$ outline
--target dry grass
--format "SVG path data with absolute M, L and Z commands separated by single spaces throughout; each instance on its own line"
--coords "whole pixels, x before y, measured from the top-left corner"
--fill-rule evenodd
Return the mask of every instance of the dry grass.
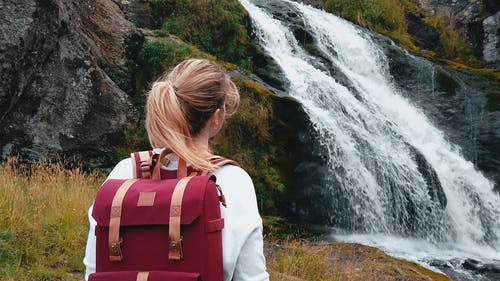
M 312 245 L 297 241 L 285 243 L 273 252 L 268 254 L 268 269 L 271 274 L 271 280 L 313 280 L 346 281 L 399 281 L 403 280 L 426 281 L 449 281 L 450 279 L 444 275 L 436 273 L 410 262 L 396 259 L 375 248 L 357 244 L 340 243 L 329 245 Z
M 82 261 L 88 227 L 86 212 L 93 199 L 102 179 L 95 173 L 87 174 L 80 169 L 64 170 L 62 166 L 43 162 L 28 167 L 17 163 L 15 159 L 10 159 L 0 165 L 0 235 L 0 280 L 79 280 L 73 273 L 81 273 L 83 269 Z
M 104 176 L 94 173 L 85 173 L 80 169 L 64 170 L 61 165 L 42 162 L 29 167 L 19 164 L 14 159 L 10 159 L 0 165 L 0 242 L 0 280 L 32 281 L 37 280 L 51 281 L 60 280 L 82 280 L 84 268 L 82 262 L 88 229 L 86 213 Z M 312 245 L 296 241 L 294 242 L 281 242 L 276 245 L 266 244 L 266 254 L 271 280 L 330 280 L 334 281 L 375 280 L 434 280 L 439 281 L 450 280 L 444 276 L 422 268 L 412 263 L 395 259 L 374 248 L 356 244 Z

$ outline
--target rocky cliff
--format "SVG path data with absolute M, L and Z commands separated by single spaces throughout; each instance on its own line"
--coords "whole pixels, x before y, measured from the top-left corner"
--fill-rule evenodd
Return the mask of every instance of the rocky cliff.
M 58 153 L 77 156 L 82 155 L 98 155 L 110 150 L 110 144 L 119 142 L 124 129 L 134 124 L 137 118 L 135 109 L 130 104 L 128 95 L 132 93 L 132 81 L 127 66 L 128 58 L 134 56 L 144 39 L 139 30 L 123 17 L 122 12 L 116 4 L 110 1 L 14 0 L 0 1 L 0 109 L 0 144 L 2 156 L 18 154 L 24 159 L 37 159 L 54 155 Z
M 477 1 L 469 0 L 419 0 L 418 3 L 420 7 L 428 11 L 434 15 L 453 19 L 454 23 L 463 34 L 465 34 L 473 49 L 474 54 L 478 57 L 482 58 L 490 66 L 500 70 L 500 2 L 495 0 L 481 0 Z

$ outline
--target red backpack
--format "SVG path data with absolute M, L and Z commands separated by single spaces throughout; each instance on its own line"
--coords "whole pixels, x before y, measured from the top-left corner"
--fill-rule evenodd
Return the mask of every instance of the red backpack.
M 224 224 L 220 211 L 220 204 L 225 205 L 225 199 L 214 175 L 202 174 L 186 167 L 186 162 L 180 159 L 178 171 L 161 170 L 159 164 L 165 153 L 155 154 L 151 151 L 131 153 L 134 169 L 134 179 L 126 180 L 109 179 L 102 185 L 95 199 L 92 215 L 98 223 L 95 229 L 96 239 L 96 273 L 89 275 L 89 281 L 146 281 L 167 280 L 190 281 L 198 280 L 209 281 L 223 281 L 222 240 L 222 231 Z M 233 161 L 217 156 L 211 163 L 220 167 L 227 164 L 237 164 Z

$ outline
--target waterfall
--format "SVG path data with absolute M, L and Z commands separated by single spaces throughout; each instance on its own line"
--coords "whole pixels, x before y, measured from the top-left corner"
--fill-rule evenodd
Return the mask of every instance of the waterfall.
M 251 16 L 257 44 L 280 66 L 287 80 L 287 93 L 301 102 L 318 136 L 318 142 L 327 159 L 328 176 L 324 181 L 321 194 L 328 198 L 329 205 L 316 206 L 325 211 L 329 218 L 325 223 L 342 229 L 347 233 L 362 233 L 376 235 L 391 235 L 419 238 L 434 242 L 451 243 L 465 249 L 487 247 L 494 253 L 500 251 L 500 198 L 493 190 L 493 183 L 462 156 L 459 147 L 449 142 L 444 133 L 435 126 L 422 110 L 415 106 L 395 84 L 389 72 L 388 58 L 370 33 L 338 17 L 315 8 L 288 0 L 278 1 L 239 0 Z M 311 36 L 315 52 L 308 51 L 306 42 L 297 41 L 294 30 L 298 25 Z M 285 17 L 297 19 L 292 23 Z

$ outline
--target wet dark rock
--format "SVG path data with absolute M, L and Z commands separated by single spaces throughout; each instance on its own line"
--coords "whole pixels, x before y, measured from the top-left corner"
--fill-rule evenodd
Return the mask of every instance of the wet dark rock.
M 435 73 L 435 90 L 438 91 L 445 93 L 449 95 L 455 95 L 460 88 L 460 87 L 459 83 L 448 73 L 447 72 L 440 69 L 437 69 Z
M 314 42 L 314 39 L 312 35 L 304 29 L 301 27 L 297 27 L 293 32 L 295 37 L 297 41 L 304 45 L 311 44 Z
M 281 136 L 277 141 L 279 146 L 288 148 L 279 151 L 278 159 L 286 180 L 287 192 L 284 196 L 283 201 L 286 205 L 280 206 L 281 211 L 286 217 L 300 221 L 308 221 L 323 222 L 328 221 L 329 216 L 325 216 L 324 209 L 318 208 L 311 208 L 312 205 L 321 206 L 331 203 L 328 197 L 322 196 L 318 196 L 317 192 L 322 192 L 322 179 L 326 179 L 328 172 L 326 165 L 326 159 L 322 152 L 320 145 L 317 142 L 318 138 L 307 115 L 299 102 L 292 98 L 283 97 L 273 99 L 273 113 L 276 121 L 273 130 L 273 135 Z
M 445 194 L 440 181 L 436 172 L 433 168 L 428 162 L 425 158 L 423 154 L 416 149 L 410 146 L 411 151 L 415 158 L 417 163 L 419 172 L 421 173 L 427 185 L 428 193 L 431 199 L 432 200 L 439 203 L 443 210 L 446 208 L 447 202 L 446 194 Z
M 462 266 L 464 269 L 475 272 L 480 275 L 483 276 L 484 280 L 500 280 L 500 264 L 485 264 L 473 259 L 467 259 L 463 261 Z
M 279 91 L 285 91 L 288 83 L 284 74 L 280 67 L 276 63 L 273 58 L 266 54 L 262 49 L 252 46 L 253 50 L 252 53 L 253 73 L 257 76 L 264 80 L 266 83 Z
M 274 93 L 278 95 L 284 95 L 285 93 L 280 90 L 275 88 L 272 86 L 268 84 L 258 76 L 254 74 L 244 70 L 240 69 L 236 69 L 229 72 L 227 73 L 233 78 L 235 78 L 252 81 L 256 83 L 261 87 Z
M 0 144 L 3 156 L 19 154 L 22 159 L 37 159 L 45 157 L 53 157 L 57 154 L 73 154 L 77 157 L 100 157 L 109 151 L 108 137 L 124 130 L 136 121 L 136 113 L 128 99 L 128 95 L 133 87 L 126 63 L 129 56 L 137 52 L 144 39 L 140 32 L 125 18 L 117 5 L 110 1 L 69 1 L 51 0 L 45 1 L 25 0 L 19 1 L 7 0 L 1 2 L 0 15 L 0 88 Z
M 489 179 L 493 180 L 496 189 L 500 191 L 500 149 L 500 136 L 499 132 L 500 124 L 500 103 L 498 87 L 498 82 L 473 73 L 453 70 L 447 67 L 439 66 L 420 58 L 410 56 L 403 50 L 391 44 L 383 44 L 383 40 L 378 40 L 389 58 L 389 68 L 395 84 L 402 90 L 401 94 L 418 106 L 438 128 L 444 132 L 448 141 L 459 146 L 464 157 L 476 165 Z
M 425 24 L 422 20 L 420 16 L 413 13 L 407 13 L 405 16 L 408 27 L 407 32 L 413 36 L 415 44 L 420 48 L 427 50 L 431 50 L 441 52 L 443 48 L 442 44 L 440 42 L 440 35 L 438 31 L 434 28 Z

